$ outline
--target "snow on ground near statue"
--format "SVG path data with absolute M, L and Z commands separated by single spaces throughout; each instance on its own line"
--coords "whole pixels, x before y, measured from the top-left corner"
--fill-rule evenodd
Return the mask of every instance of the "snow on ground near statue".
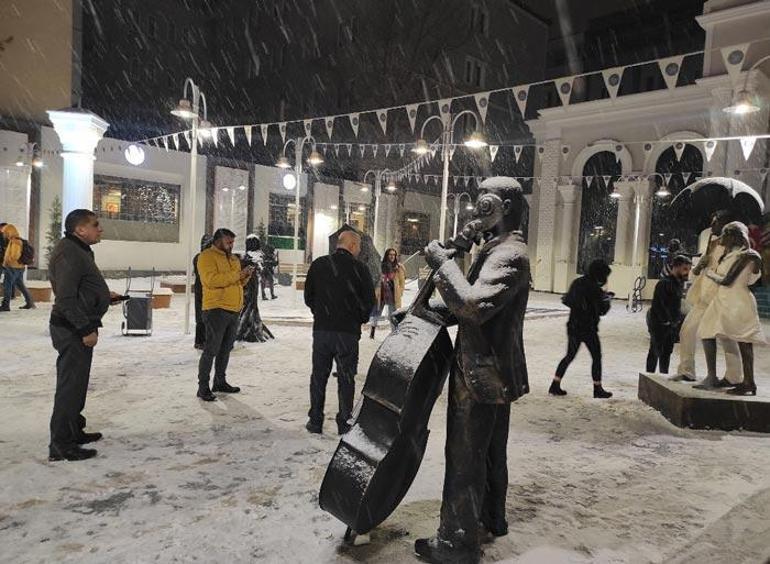
M 155 310 L 155 333 L 150 337 L 121 337 L 119 309 L 109 312 L 95 356 L 86 414 L 91 428 L 105 433 L 97 459 L 78 463 L 47 463 L 48 426 L 55 380 L 54 354 L 45 330 L 49 306 L 32 311 L 14 311 L 0 315 L 3 337 L 0 353 L 0 425 L 3 457 L 0 461 L 0 543 L 3 562 L 144 562 L 151 561 L 250 562 L 411 562 L 413 539 L 433 532 L 437 524 L 443 476 L 443 451 L 446 402 L 442 395 L 433 413 L 427 457 L 407 497 L 391 517 L 372 534 L 372 545 L 352 549 L 341 544 L 345 526 L 318 508 L 318 488 L 338 438 L 333 434 L 336 392 L 329 388 L 325 436 L 310 436 L 305 432 L 311 335 L 310 327 L 274 326 L 276 341 L 236 346 L 228 378 L 244 392 L 206 405 L 195 398 L 197 358 L 190 336 L 180 336 L 182 298 L 175 296 L 172 310 Z M 583 349 L 565 377 L 566 398 L 548 398 L 547 385 L 566 344 L 563 317 L 527 320 L 524 337 L 533 392 L 513 405 L 509 448 L 510 488 L 507 502 L 511 533 L 486 547 L 486 560 L 513 563 L 572 562 L 759 562 L 770 556 L 770 436 L 679 430 L 636 399 L 638 369 L 644 365 L 647 343 L 643 314 L 628 314 L 619 301 L 602 324 L 606 387 L 617 394 L 611 401 L 592 400 L 588 354 Z M 756 362 L 760 388 L 770 389 L 770 349 L 757 349 Z M 375 341 L 361 340 L 362 375 L 386 331 L 379 331 Z M 558 297 L 533 294 L 532 302 L 558 308 Z M 269 307 L 278 311 L 289 297 L 281 293 Z

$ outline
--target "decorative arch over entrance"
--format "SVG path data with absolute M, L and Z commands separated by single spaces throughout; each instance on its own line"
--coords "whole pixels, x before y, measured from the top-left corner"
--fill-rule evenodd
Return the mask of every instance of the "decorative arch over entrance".
M 614 153 L 619 161 L 621 166 L 621 174 L 630 174 L 633 169 L 633 160 L 630 153 L 623 143 L 612 139 L 600 139 L 583 148 L 574 159 L 571 171 L 573 177 L 577 178 L 584 175 L 583 171 L 588 161 L 597 153 L 608 152 Z M 616 146 L 623 146 L 619 152 L 614 151 Z

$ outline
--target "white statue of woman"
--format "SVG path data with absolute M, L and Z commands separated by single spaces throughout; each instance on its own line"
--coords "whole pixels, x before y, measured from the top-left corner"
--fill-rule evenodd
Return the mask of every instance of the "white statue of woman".
M 706 310 L 699 326 L 698 335 L 703 341 L 708 371 L 707 381 L 716 379 L 716 338 L 725 338 L 737 342 L 740 350 L 743 367 L 743 381 L 727 392 L 736 395 L 756 395 L 756 385 L 753 372 L 753 344 L 767 344 L 760 324 L 756 301 L 749 288 L 761 275 L 761 258 L 757 252 L 749 248 L 748 228 L 742 222 L 731 222 L 724 226 L 720 241 L 725 251 L 718 261 L 715 269 L 706 270 L 706 276 L 718 284 L 718 289 L 714 298 Z

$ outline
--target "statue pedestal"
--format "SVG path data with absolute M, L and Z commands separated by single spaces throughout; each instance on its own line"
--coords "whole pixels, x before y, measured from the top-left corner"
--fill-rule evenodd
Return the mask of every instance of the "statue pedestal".
M 655 374 L 639 373 L 638 398 L 659 412 L 676 426 L 684 428 L 722 430 L 728 431 L 737 430 L 770 433 L 770 396 L 734 396 L 726 394 L 724 390 L 710 391 L 694 389 L 691 382 L 672 382 L 665 376 Z

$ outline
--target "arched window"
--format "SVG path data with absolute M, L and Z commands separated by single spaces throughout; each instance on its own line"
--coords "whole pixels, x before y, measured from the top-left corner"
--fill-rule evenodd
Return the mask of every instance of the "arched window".
M 671 196 L 665 198 L 653 196 L 647 278 L 659 278 L 661 270 L 666 259 L 668 244 L 674 238 L 679 239 L 682 244 L 684 252 L 692 254 L 697 252 L 698 233 L 677 221 L 671 211 L 670 204 L 674 197 L 686 186 L 694 182 L 702 176 L 703 157 L 700 151 L 694 146 L 686 144 L 681 159 L 677 160 L 673 147 L 662 152 L 656 163 L 655 171 L 659 174 L 654 177 L 654 191 L 658 191 L 668 178 L 668 186 Z
M 602 151 L 591 156 L 583 167 L 582 194 L 577 273 L 585 273 L 590 263 L 596 259 L 603 259 L 609 264 L 613 262 L 617 212 L 617 204 L 609 196 L 613 189 L 615 180 L 623 172 L 614 152 Z

